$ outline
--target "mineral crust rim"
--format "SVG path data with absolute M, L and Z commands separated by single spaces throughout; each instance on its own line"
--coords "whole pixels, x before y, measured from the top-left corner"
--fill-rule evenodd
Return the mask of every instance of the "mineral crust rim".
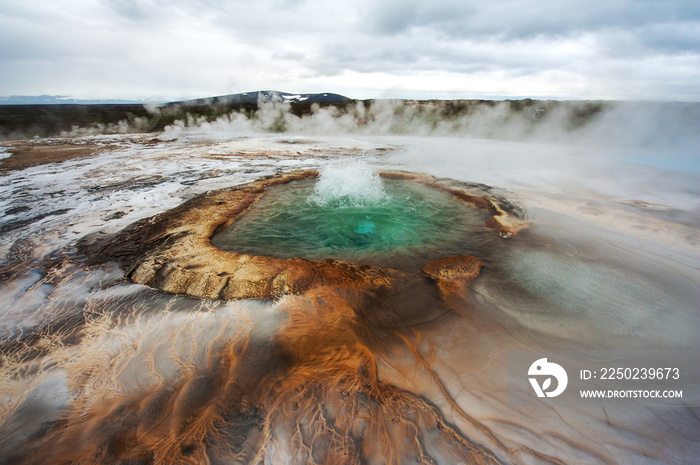
M 213 246 L 210 239 L 219 230 L 229 225 L 239 216 L 244 213 L 272 186 L 319 175 L 317 170 L 270 176 L 250 183 L 201 194 L 173 209 L 142 220 L 105 239 L 84 241 L 81 247 L 93 264 L 113 260 L 120 262 L 131 282 L 147 285 L 167 292 L 195 297 L 226 300 L 251 298 L 256 299 L 278 298 L 286 294 L 299 294 L 318 286 L 357 287 L 370 291 L 389 290 L 394 282 L 407 274 L 393 269 L 334 260 L 313 261 L 299 258 L 283 259 L 224 251 Z M 381 177 L 409 180 L 446 191 L 456 199 L 493 212 L 485 226 L 508 238 L 527 226 L 525 214 L 505 200 L 492 195 L 475 185 L 451 186 L 432 176 L 398 171 L 379 172 Z M 473 279 L 474 273 L 464 279 Z

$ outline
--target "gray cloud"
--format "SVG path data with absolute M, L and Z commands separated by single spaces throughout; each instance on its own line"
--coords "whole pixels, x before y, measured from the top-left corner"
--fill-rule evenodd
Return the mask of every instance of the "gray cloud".
M 105 3 L 118 15 L 126 19 L 134 21 L 141 21 L 153 18 L 150 8 L 144 8 L 144 2 L 139 2 L 136 0 L 107 0 Z
M 295 91 L 342 91 L 357 97 L 384 96 L 387 89 L 397 88 L 406 97 L 432 95 L 461 95 L 465 97 L 489 95 L 576 98 L 700 99 L 700 89 L 695 82 L 700 72 L 700 5 L 695 1 L 574 0 L 569 2 L 510 0 L 496 2 L 437 0 L 430 2 L 414 0 L 326 2 L 319 0 L 96 0 L 40 2 L 36 0 L 4 0 L 0 12 L 0 95 L 53 93 L 83 97 L 194 97 L 267 88 Z
M 407 31 L 413 28 L 429 27 L 440 31 L 450 37 L 472 37 L 497 36 L 505 39 L 526 38 L 537 36 L 568 36 L 583 32 L 618 28 L 625 29 L 658 24 L 700 20 L 700 5 L 697 1 L 681 0 L 663 2 L 653 1 L 620 0 L 602 1 L 578 0 L 563 2 L 555 0 L 532 1 L 508 0 L 496 2 L 435 0 L 431 2 L 415 0 L 392 0 L 387 2 L 371 2 L 363 15 L 361 22 L 366 25 L 369 32 L 389 35 Z

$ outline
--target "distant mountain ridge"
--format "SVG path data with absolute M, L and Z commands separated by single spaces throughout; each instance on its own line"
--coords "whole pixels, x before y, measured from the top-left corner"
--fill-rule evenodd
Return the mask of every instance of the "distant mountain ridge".
M 168 103 L 169 106 L 176 105 L 195 106 L 225 104 L 232 104 L 245 103 L 250 104 L 269 103 L 297 103 L 306 102 L 310 103 L 325 102 L 337 102 L 350 100 L 351 99 L 340 94 L 330 93 L 292 93 L 267 90 L 269 91 L 259 91 L 249 92 L 204 98 L 181 101 Z

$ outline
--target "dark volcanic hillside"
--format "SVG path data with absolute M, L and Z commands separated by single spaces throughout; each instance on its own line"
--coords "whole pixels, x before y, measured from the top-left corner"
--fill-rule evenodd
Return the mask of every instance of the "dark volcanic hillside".
M 129 124 L 138 121 L 149 121 L 154 117 L 143 104 L 55 104 L 41 105 L 30 104 L 26 105 L 0 105 L 0 139 L 18 139 L 22 138 L 55 136 L 65 131 L 70 132 L 74 127 L 85 128 L 95 128 L 117 125 L 122 121 Z M 157 119 L 146 126 L 155 130 L 159 123 Z M 119 132 L 115 130 L 106 132 Z
M 333 93 L 314 93 L 294 94 L 285 92 L 273 91 L 257 91 L 234 94 L 169 103 L 168 106 L 181 105 L 190 106 L 228 104 L 236 103 L 255 104 L 265 102 L 304 103 L 338 102 L 350 100 L 348 97 Z

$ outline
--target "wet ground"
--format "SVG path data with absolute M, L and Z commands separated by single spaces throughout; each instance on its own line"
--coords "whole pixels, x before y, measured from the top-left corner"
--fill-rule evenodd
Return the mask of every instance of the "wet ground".
M 173 140 L 158 140 L 154 134 L 32 141 L 53 156 L 21 165 L 22 151 L 0 161 L 0 274 L 0 463 L 693 463 L 700 454 L 700 422 L 697 408 L 604 407 L 518 408 L 507 404 L 507 351 L 513 349 L 700 349 L 700 253 L 698 176 L 625 161 L 614 153 L 584 152 L 559 146 L 451 138 L 366 137 L 308 137 L 190 133 Z M 136 221 L 166 211 L 203 192 L 248 182 L 270 174 L 317 168 L 337 159 L 360 158 L 371 167 L 406 170 L 488 185 L 527 210 L 531 227 L 506 241 L 495 234 L 464 251 L 486 262 L 478 278 L 443 295 L 428 277 L 400 281 L 389 297 L 324 286 L 274 301 L 218 301 L 173 295 L 129 282 L 116 262 L 90 267 L 75 247 L 81 238 L 111 234 Z M 50 147 L 95 147 L 60 161 Z

